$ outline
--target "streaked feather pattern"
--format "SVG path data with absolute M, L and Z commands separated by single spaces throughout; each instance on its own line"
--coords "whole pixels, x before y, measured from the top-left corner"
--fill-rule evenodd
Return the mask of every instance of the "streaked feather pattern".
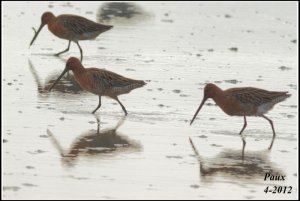
M 82 62 L 83 54 L 82 49 L 79 44 L 78 40 L 87 40 L 94 39 L 100 34 L 112 28 L 114 26 L 100 24 L 92 21 L 83 17 L 75 15 L 65 14 L 55 17 L 53 13 L 49 12 L 44 12 L 41 18 L 42 23 L 39 28 L 36 32 L 30 43 L 30 47 L 37 37 L 42 28 L 47 24 L 48 28 L 54 35 L 58 37 L 69 41 L 68 48 L 54 55 L 58 56 L 68 51 L 69 51 L 71 41 L 77 44 L 80 51 L 80 59 Z
M 144 81 L 127 78 L 118 74 L 104 69 L 92 68 L 85 68 L 78 59 L 74 57 L 70 57 L 67 62 L 64 70 L 62 73 L 49 89 L 50 90 L 55 86 L 58 81 L 62 78 L 64 74 L 70 70 L 73 71 L 74 76 L 79 85 L 84 89 L 92 93 L 96 94 L 99 98 L 99 102 L 97 108 L 91 113 L 95 113 L 101 106 L 101 96 L 107 96 L 117 101 L 120 105 L 126 116 L 127 112 L 125 107 L 118 98 L 119 95 L 128 93 L 133 89 L 141 87 L 146 84 Z
M 212 98 L 219 107 L 227 114 L 231 116 L 244 116 L 244 125 L 241 130 L 239 134 L 241 135 L 246 128 L 247 124 L 246 116 L 259 116 L 265 119 L 270 123 L 273 133 L 273 139 L 269 147 L 271 149 L 274 139 L 276 135 L 272 120 L 265 116 L 268 111 L 272 109 L 275 104 L 282 101 L 291 96 L 292 95 L 287 92 L 269 91 L 252 87 L 248 87 L 232 88 L 225 90 L 223 90 L 214 84 L 209 82 L 204 89 L 204 96 L 199 107 L 198 108 L 191 121 L 190 124 L 191 125 L 197 116 L 204 104 L 207 99 Z
M 103 32 L 108 30 L 113 27 L 112 26 L 96 23 L 90 20 L 80 16 L 72 15 L 61 15 L 56 18 L 56 23 L 57 23 L 62 26 L 68 31 L 74 34 L 75 35 L 84 35 L 82 34 L 97 32 L 98 35 Z
M 118 74 L 104 69 L 92 68 L 87 68 L 84 70 L 83 77 L 84 75 L 86 81 L 82 81 L 78 80 L 81 85 L 87 90 L 93 93 L 100 95 L 104 95 L 112 97 L 119 96 L 117 95 L 128 93 L 133 89 L 141 87 L 146 84 L 144 81 L 127 78 Z
M 246 104 L 251 104 L 255 106 L 259 106 L 264 104 L 268 104 L 272 103 L 273 105 L 284 100 L 286 98 L 290 96 L 291 95 L 287 93 L 289 92 L 281 92 L 269 91 L 252 87 L 243 87 L 239 88 L 232 88 L 224 91 L 227 96 L 232 96 L 236 98 L 239 102 Z

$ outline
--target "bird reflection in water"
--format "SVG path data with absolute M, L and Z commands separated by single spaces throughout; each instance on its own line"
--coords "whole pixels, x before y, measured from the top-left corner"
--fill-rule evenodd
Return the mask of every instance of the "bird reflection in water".
M 49 93 L 49 89 L 53 84 L 61 73 L 60 71 L 52 75 L 45 79 L 46 84 L 42 84 L 40 76 L 39 76 L 37 71 L 30 59 L 28 61 L 30 70 L 37 85 L 38 90 L 39 94 L 47 94 Z M 82 89 L 76 81 L 73 75 L 71 74 L 67 74 L 67 75 L 60 79 L 63 81 L 61 82 L 56 85 L 55 84 L 54 90 L 64 93 L 78 93 L 84 90 L 82 90 Z
M 238 180 L 239 181 L 243 180 L 249 183 L 263 182 L 265 174 L 269 173 L 273 175 L 285 175 L 282 170 L 276 167 L 276 164 L 272 163 L 269 158 L 270 153 L 270 149 L 263 150 L 259 151 L 245 151 L 246 142 L 244 137 L 241 137 L 242 143 L 242 150 L 225 149 L 213 158 L 204 158 L 197 149 L 194 144 L 191 138 L 189 138 L 192 148 L 199 163 L 200 169 L 200 180 L 203 182 L 210 182 L 214 179 L 218 179 L 221 177 L 234 181 Z
M 119 127 L 124 123 L 125 117 L 121 118 L 115 127 L 104 130 L 100 129 L 100 122 L 99 117 L 95 116 L 97 120 L 97 130 L 92 129 L 84 133 L 75 139 L 68 150 L 64 150 L 57 139 L 55 137 L 53 133 L 47 128 L 47 133 L 56 149 L 58 150 L 62 157 L 62 161 L 67 164 L 71 166 L 75 164 L 76 160 L 79 156 L 92 157 L 92 156 L 107 155 L 110 157 L 122 153 L 127 152 L 125 153 L 136 152 L 141 151 L 142 147 L 138 142 L 134 141 L 123 135 L 120 135 L 118 131 Z

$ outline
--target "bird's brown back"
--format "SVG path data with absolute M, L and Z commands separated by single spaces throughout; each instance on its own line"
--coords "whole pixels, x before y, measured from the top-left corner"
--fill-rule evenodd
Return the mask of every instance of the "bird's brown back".
M 133 89 L 141 87 L 146 84 L 144 81 L 131 79 L 110 71 L 104 69 L 92 68 L 86 68 L 85 71 L 84 75 L 82 75 L 88 86 L 84 87 L 87 90 L 93 93 L 100 95 L 105 95 L 113 97 L 122 94 L 128 93 Z
M 108 30 L 112 28 L 114 26 L 100 24 L 92 21 L 83 17 L 75 15 L 63 14 L 65 15 L 59 15 L 56 19 L 56 23 L 60 26 L 64 28 L 64 30 L 65 30 L 71 34 L 74 40 L 79 40 L 90 39 L 94 38 L 99 35 L 99 34 Z
M 224 91 L 226 95 L 236 98 L 239 102 L 246 104 L 252 104 L 255 106 L 259 106 L 264 104 L 273 102 L 274 104 L 282 101 L 291 95 L 287 92 L 269 91 L 257 88 L 251 87 L 242 87 L 240 88 L 234 88 L 228 89 Z

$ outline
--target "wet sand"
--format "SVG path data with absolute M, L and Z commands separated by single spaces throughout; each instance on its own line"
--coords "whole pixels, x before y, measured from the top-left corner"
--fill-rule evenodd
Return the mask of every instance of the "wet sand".
M 3 199 L 298 199 L 298 173 L 297 92 L 298 88 L 297 37 L 297 4 L 293 2 L 247 2 L 243 3 L 223 2 L 158 3 L 148 2 L 138 2 L 132 7 L 122 7 L 124 15 L 113 18 L 106 8 L 115 9 L 102 2 L 44 2 L 40 3 L 26 2 L 4 2 L 2 12 L 3 47 L 2 59 L 2 115 Z M 83 52 L 83 66 L 104 68 L 131 78 L 145 80 L 147 85 L 119 98 L 130 114 L 125 118 L 121 108 L 114 100 L 103 98 L 101 109 L 94 116 L 90 113 L 98 105 L 98 97 L 80 89 L 70 74 L 51 93 L 47 90 L 64 68 L 66 60 L 71 56 L 81 56 L 78 49 L 73 43 L 69 52 L 57 57 L 51 55 L 66 48 L 68 42 L 55 37 L 45 26 L 32 47 L 28 48 L 34 33 L 31 28 L 40 26 L 40 16 L 47 9 L 56 15 L 67 13 L 77 14 L 96 21 L 114 25 L 112 29 L 93 40 L 80 42 Z M 211 100 L 207 102 L 192 126 L 188 125 L 203 96 L 203 87 L 210 82 L 215 83 L 223 89 L 246 86 L 263 88 L 269 90 L 288 91 L 293 95 L 285 101 L 278 104 L 266 115 L 273 120 L 277 135 L 271 150 L 267 149 L 272 140 L 272 129 L 265 119 L 255 117 L 248 118 L 248 125 L 244 133 L 245 146 L 243 151 L 243 140 L 238 134 L 243 125 L 243 118 L 226 116 Z M 292 186 L 292 193 L 264 193 L 266 186 Z M 284 181 L 264 181 L 265 172 L 286 176 Z

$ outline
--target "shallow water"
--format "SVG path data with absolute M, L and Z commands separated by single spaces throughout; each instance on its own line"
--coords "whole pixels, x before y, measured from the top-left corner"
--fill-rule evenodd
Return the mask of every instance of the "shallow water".
M 83 66 L 105 68 L 131 78 L 146 80 L 147 85 L 119 98 L 130 114 L 125 118 L 119 104 L 110 99 L 103 98 L 101 109 L 95 115 L 89 114 L 98 104 L 98 97 L 80 89 L 69 74 L 51 93 L 46 90 L 60 74 L 70 56 L 79 56 L 79 51 L 73 43 L 69 52 L 57 57 L 51 56 L 67 47 L 67 41 L 56 38 L 44 27 L 31 49 L 27 48 L 34 33 L 31 27 L 38 28 L 41 14 L 48 9 L 55 14 L 70 13 L 81 15 L 96 21 L 101 21 L 103 2 L 44 2 L 40 3 L 26 2 L 3 2 L 2 13 L 3 44 L 2 49 L 2 79 L 3 111 L 2 115 L 3 199 L 10 199 L 165 199 L 296 199 L 298 192 L 297 155 L 298 151 L 297 112 L 298 69 L 297 58 L 297 17 L 296 2 L 258 2 L 254 3 L 212 2 L 169 3 L 137 2 L 137 12 L 131 17 L 105 18 L 105 22 L 115 27 L 94 40 L 80 42 L 84 54 Z M 203 96 L 203 87 L 210 82 L 215 83 L 224 89 L 232 87 L 251 86 L 270 90 L 289 91 L 292 96 L 274 107 L 267 116 L 273 120 L 277 134 L 271 151 L 267 150 L 272 140 L 272 131 L 268 122 L 261 118 L 247 118 L 249 124 L 244 132 L 246 145 L 243 152 L 243 140 L 238 134 L 243 125 L 243 118 L 226 116 L 211 100 L 207 102 L 191 127 L 189 123 Z M 263 193 L 266 187 L 281 186 L 292 186 L 292 193 Z M 284 181 L 264 181 L 265 172 L 286 176 Z M 195 145 L 193 150 L 189 137 Z

